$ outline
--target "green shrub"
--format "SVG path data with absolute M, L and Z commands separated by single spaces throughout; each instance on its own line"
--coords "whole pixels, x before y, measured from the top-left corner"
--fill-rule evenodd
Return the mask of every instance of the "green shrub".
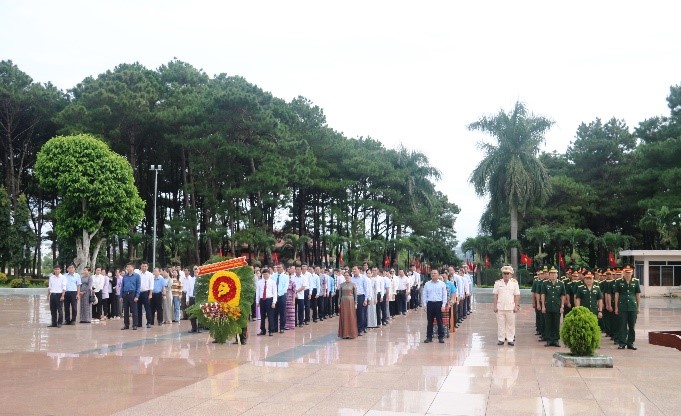
M 566 346 L 570 349 L 571 354 L 577 356 L 591 356 L 600 345 L 601 337 L 601 332 L 598 323 L 597 317 L 587 308 L 581 306 L 574 308 L 566 315 L 560 332 L 561 338 Z
M 7 281 L 8 279 L 6 274 L 2 272 L 0 272 L 0 284 L 4 284 L 8 282 Z
M 10 286 L 12 288 L 19 288 L 23 287 L 23 280 L 20 278 L 16 278 L 12 280 L 11 279 Z

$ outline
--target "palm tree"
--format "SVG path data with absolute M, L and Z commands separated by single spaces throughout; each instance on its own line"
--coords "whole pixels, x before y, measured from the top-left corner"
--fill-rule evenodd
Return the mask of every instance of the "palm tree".
M 488 236 L 478 236 L 474 238 L 467 238 L 461 245 L 461 249 L 465 252 L 471 251 L 473 254 L 473 261 L 482 267 L 480 267 L 476 277 L 477 284 L 481 285 L 481 272 L 482 268 L 485 264 L 484 260 L 484 256 L 490 253 L 494 240 Z
M 506 237 L 502 237 L 492 243 L 491 248 L 497 250 L 502 251 L 503 263 L 504 265 L 508 264 L 508 258 L 509 250 L 518 249 L 523 249 L 518 240 L 510 240 Z
M 552 229 L 547 225 L 539 225 L 541 226 L 532 227 L 525 230 L 525 234 L 527 239 L 531 242 L 535 243 L 538 247 L 538 253 L 534 258 L 542 262 L 547 255 L 547 254 L 542 252 L 542 248 L 551 241 L 553 233 Z
M 486 154 L 471 174 L 469 180 L 478 195 L 490 195 L 490 206 L 496 213 L 505 208 L 509 209 L 511 226 L 510 240 L 518 240 L 518 213 L 525 210 L 528 205 L 540 204 L 546 201 L 550 192 L 550 186 L 548 173 L 538 158 L 539 146 L 544 142 L 544 134 L 554 123 L 547 118 L 530 114 L 523 103 L 517 102 L 513 110 L 509 115 L 502 110 L 493 117 L 483 117 L 468 126 L 469 130 L 481 131 L 489 134 L 497 140 L 496 145 L 483 142 L 478 142 L 478 146 Z M 515 270 L 518 265 L 518 257 L 517 248 L 513 247 L 511 251 L 511 261 Z

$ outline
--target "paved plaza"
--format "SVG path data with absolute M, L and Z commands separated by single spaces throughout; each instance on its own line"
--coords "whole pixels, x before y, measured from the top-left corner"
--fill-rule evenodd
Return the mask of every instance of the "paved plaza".
M 393 415 L 400 414 L 471 415 L 681 415 L 681 351 L 647 344 L 649 330 L 681 330 L 681 302 L 678 298 L 644 299 L 636 330 L 638 351 L 620 350 L 604 339 L 600 352 L 614 357 L 614 369 L 580 369 L 553 367 L 552 353 L 566 348 L 547 348 L 534 337 L 534 313 L 523 294 L 524 303 L 518 317 L 516 347 L 496 346 L 496 324 L 489 296 L 478 294 L 473 313 L 444 344 L 425 344 L 425 311 L 415 311 L 395 318 L 390 326 L 371 330 L 367 335 L 354 340 L 337 340 L 337 317 L 271 337 L 251 336 L 246 346 L 213 344 L 207 334 L 188 334 L 189 322 L 121 332 L 121 320 L 48 329 L 50 318 L 46 295 L 0 295 L 0 414 L 73 415 L 233 415 Z M 255 335 L 257 322 L 250 323 L 250 333 Z

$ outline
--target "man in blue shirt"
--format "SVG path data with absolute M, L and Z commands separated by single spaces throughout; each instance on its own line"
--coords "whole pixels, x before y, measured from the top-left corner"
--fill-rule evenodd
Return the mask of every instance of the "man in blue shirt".
M 447 301 L 446 285 L 439 279 L 439 272 L 436 270 L 431 270 L 431 280 L 424 285 L 424 300 L 427 310 L 427 333 L 424 343 L 428 343 L 432 342 L 433 332 L 433 319 L 437 320 L 438 330 L 438 338 L 440 343 L 444 343 L 444 335 L 443 314 Z
M 80 295 L 81 278 L 79 274 L 75 272 L 75 268 L 74 264 L 67 265 L 67 274 L 65 275 L 66 281 L 66 288 L 64 304 L 65 314 L 65 321 L 66 325 L 75 325 Z
M 165 279 L 160 275 L 160 269 L 157 267 L 153 269 L 153 286 L 152 291 L 151 314 L 151 322 L 153 325 L 153 319 L 155 315 L 157 318 L 157 323 L 160 327 L 163 322 L 163 302 L 166 297 L 164 288 L 167 286 Z
M 126 265 L 126 271 L 123 275 L 121 289 L 121 295 L 123 303 L 124 319 L 124 326 L 120 329 L 125 330 L 129 329 L 130 321 L 130 311 L 132 311 L 133 330 L 137 330 L 138 315 L 137 303 L 139 299 L 141 284 L 141 279 L 140 275 L 134 272 L 134 266 L 131 262 Z
M 271 280 L 276 283 L 277 292 L 276 309 L 274 313 L 274 331 L 279 331 L 279 333 L 283 333 L 286 326 L 286 306 L 287 308 L 286 296 L 289 284 L 289 276 L 284 272 L 284 268 L 282 264 L 275 266 L 276 272 L 271 275 Z
M 366 275 L 360 275 L 359 267 L 355 266 L 352 269 L 352 274 L 351 281 L 355 284 L 357 291 L 357 308 L 356 313 L 357 319 L 358 335 L 361 336 L 366 333 L 368 314 L 367 316 L 368 307 L 367 309 L 368 302 L 365 294 L 370 293 L 368 285 L 369 283 Z

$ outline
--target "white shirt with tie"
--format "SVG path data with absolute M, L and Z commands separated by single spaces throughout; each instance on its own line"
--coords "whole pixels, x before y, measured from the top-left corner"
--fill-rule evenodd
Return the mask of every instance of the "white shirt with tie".
M 258 280 L 257 286 L 256 299 L 256 306 L 259 306 L 261 298 L 263 300 L 263 294 L 265 299 L 269 298 L 273 298 L 272 306 L 276 305 L 277 296 L 276 283 L 272 279 L 268 277 L 267 279 L 263 278 Z

